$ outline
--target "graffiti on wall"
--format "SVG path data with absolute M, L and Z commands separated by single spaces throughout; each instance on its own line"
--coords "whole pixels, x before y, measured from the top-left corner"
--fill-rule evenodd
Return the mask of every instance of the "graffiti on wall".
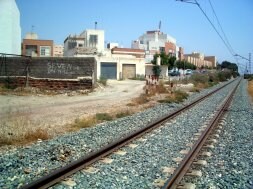
M 79 73 L 80 67 L 75 65 L 66 63 L 62 63 L 48 62 L 47 65 L 47 73 L 50 74 L 58 74 L 62 75 L 75 74 Z

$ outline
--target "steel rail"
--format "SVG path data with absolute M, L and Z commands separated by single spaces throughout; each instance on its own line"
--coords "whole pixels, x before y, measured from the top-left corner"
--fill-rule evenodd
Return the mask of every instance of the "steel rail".
M 240 83 L 241 79 L 240 79 L 237 85 L 226 99 L 222 106 L 216 114 L 212 119 L 209 124 L 200 137 L 194 145 L 188 154 L 187 154 L 173 174 L 167 181 L 163 187 L 163 189 L 174 189 L 180 186 L 180 182 L 189 169 L 191 165 L 195 159 L 198 155 L 204 144 L 214 128 L 218 124 L 220 120 L 224 115 L 231 102 L 236 91 Z
M 202 101 L 206 98 L 217 92 L 236 80 L 232 80 L 234 81 L 229 82 L 217 89 L 211 92 L 204 96 L 199 98 L 193 102 L 173 112 L 168 115 L 162 117 L 149 124 L 145 127 L 138 130 L 130 133 L 124 137 L 115 141 L 108 145 L 103 147 L 99 150 L 91 153 L 86 156 L 74 161 L 63 167 L 53 171 L 47 175 L 40 178 L 28 184 L 21 187 L 22 189 L 47 188 L 57 183 L 65 178 L 86 167 L 90 165 L 105 156 L 120 148 L 135 139 L 140 137 L 146 133 L 158 127 L 169 120 L 175 117 L 184 111 L 190 108 L 198 103 Z

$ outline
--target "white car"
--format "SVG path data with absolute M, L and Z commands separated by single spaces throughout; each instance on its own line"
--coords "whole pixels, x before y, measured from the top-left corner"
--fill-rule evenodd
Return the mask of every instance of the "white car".
M 191 69 L 186 69 L 185 74 L 186 75 L 192 75 L 192 73 L 193 73 Z

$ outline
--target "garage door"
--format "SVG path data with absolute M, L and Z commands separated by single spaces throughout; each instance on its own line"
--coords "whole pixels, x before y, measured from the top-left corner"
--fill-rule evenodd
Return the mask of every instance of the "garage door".
M 124 80 L 125 79 L 132 78 L 136 77 L 136 65 L 132 64 L 123 64 L 122 75 Z
M 103 77 L 109 79 L 117 79 L 117 64 L 112 62 L 113 63 L 103 62 L 101 64 L 101 77 Z

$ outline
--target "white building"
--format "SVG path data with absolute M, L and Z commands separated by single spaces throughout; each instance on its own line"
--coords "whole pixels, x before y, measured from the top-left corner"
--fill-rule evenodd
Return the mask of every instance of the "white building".
M 64 42 L 64 56 L 73 56 L 83 54 L 83 55 L 88 54 L 93 54 L 102 53 L 104 50 L 104 30 L 95 30 L 90 29 L 86 30 L 79 35 L 71 35 L 66 38 Z
M 63 57 L 64 48 L 63 45 L 58 45 L 54 44 L 53 47 L 53 56 L 56 57 Z
M 0 0 L 0 53 L 16 54 L 20 55 L 21 53 L 21 36 L 20 17 L 20 13 L 15 1 L 16 0 Z
M 153 58 L 153 54 L 163 52 L 170 53 L 176 56 L 176 39 L 167 34 L 163 34 L 165 33 L 158 31 L 160 30 L 156 30 L 154 31 L 148 31 L 144 34 L 137 39 L 139 40 L 132 41 L 132 48 L 137 49 L 141 49 L 145 50 L 146 54 L 146 56 L 145 57 L 147 62 L 150 62 Z
M 122 79 L 133 78 L 139 75 L 145 75 L 145 60 L 144 56 L 146 51 L 140 49 L 118 48 L 118 43 L 109 43 L 108 48 L 104 48 L 104 30 L 86 30 L 79 35 L 71 35 L 66 38 L 64 42 L 64 56 L 71 57 L 95 57 L 97 64 L 97 79 L 104 77 L 110 79 L 118 79 L 116 80 Z

